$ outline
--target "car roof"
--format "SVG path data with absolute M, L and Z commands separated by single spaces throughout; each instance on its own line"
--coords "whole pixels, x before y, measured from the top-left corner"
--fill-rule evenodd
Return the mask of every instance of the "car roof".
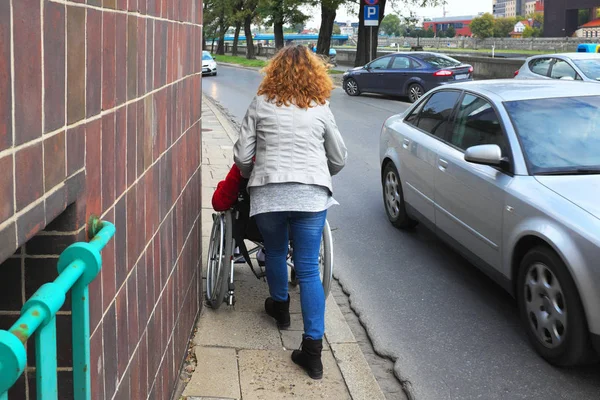
M 390 54 L 388 55 L 394 55 L 415 56 L 415 57 L 422 56 L 432 56 L 432 55 L 436 56 L 440 56 L 449 57 L 448 55 L 443 54 L 434 52 L 424 51 L 409 51 L 411 52 L 405 51 L 407 52 L 398 52 Z
M 592 59 L 600 59 L 600 53 L 575 52 L 570 53 L 562 53 L 550 54 L 538 55 L 530 58 L 538 58 L 557 57 L 568 58 L 573 60 Z
M 455 83 L 443 87 L 450 89 L 459 89 L 472 91 L 490 97 L 496 97 L 503 101 L 530 100 L 548 98 L 595 96 L 600 96 L 600 84 L 589 82 L 550 80 L 525 80 L 500 79 L 494 80 L 473 81 L 461 83 Z

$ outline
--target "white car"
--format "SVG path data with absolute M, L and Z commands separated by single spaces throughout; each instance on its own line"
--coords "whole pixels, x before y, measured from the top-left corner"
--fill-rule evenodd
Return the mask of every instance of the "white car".
M 540 55 L 528 58 L 524 64 L 519 70 L 515 72 L 515 79 L 557 79 L 596 82 L 600 82 L 600 53 L 566 53 L 560 54 Z
M 215 60 L 208 51 L 203 51 L 202 56 L 202 73 L 203 75 L 207 75 L 216 76 L 217 74 L 217 64 Z

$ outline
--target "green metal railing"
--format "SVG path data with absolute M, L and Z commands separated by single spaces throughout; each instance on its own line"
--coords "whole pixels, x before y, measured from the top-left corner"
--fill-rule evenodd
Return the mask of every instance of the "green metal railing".
M 91 399 L 90 374 L 90 334 L 88 286 L 100 272 L 102 263 L 100 252 L 115 234 L 115 228 L 113 224 L 92 218 L 89 230 L 91 239 L 89 243 L 82 242 L 71 245 L 60 256 L 58 262 L 58 278 L 53 282 L 45 284 L 23 305 L 20 319 L 7 331 L 0 330 L 0 400 L 8 400 L 8 391 L 15 383 L 24 371 L 27 359 L 25 344 L 35 333 L 37 400 L 58 399 L 57 370 L 56 314 L 64 304 L 67 292 L 71 289 L 72 305 L 72 339 L 74 400 L 87 400 Z

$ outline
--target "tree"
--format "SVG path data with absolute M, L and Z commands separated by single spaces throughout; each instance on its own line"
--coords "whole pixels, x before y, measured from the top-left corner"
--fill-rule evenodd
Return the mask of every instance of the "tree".
M 487 13 L 472 20 L 470 26 L 473 35 L 480 39 L 485 39 L 494 36 L 494 18 L 491 13 Z
M 337 35 L 341 34 L 341 29 L 339 25 L 335 24 L 334 23 L 333 30 L 333 34 Z
M 447 38 L 454 38 L 456 35 L 456 31 L 453 25 L 450 25 L 446 31 L 445 33 Z
M 391 36 L 401 36 L 401 20 L 397 15 L 393 14 L 389 14 L 383 18 L 380 28 L 386 35 Z
M 279 49 L 284 46 L 284 30 L 283 28 L 285 24 L 293 24 L 304 23 L 308 18 L 300 9 L 301 6 L 306 4 L 306 2 L 301 0 L 260 0 L 259 7 L 260 13 L 268 22 L 268 23 L 273 25 L 275 40 L 275 47 Z M 308 4 L 312 4 L 311 0 Z
M 498 18 L 494 21 L 493 36 L 497 38 L 503 38 L 508 37 L 511 32 L 513 32 L 515 24 L 517 23 L 517 19 L 506 17 L 508 18 Z
M 256 59 L 254 44 L 252 34 L 251 26 L 253 21 L 257 15 L 257 11 L 259 0 L 244 0 L 243 14 L 244 16 L 244 31 L 246 39 L 246 47 L 247 45 L 246 58 L 249 59 Z
M 433 27 L 430 26 L 425 32 L 425 33 L 424 37 L 429 38 L 434 38 L 436 36 L 436 32 L 434 31 Z
M 359 12 L 359 24 L 356 56 L 355 63 L 356 66 L 364 65 L 371 60 L 376 57 L 377 52 L 379 27 L 365 27 L 364 22 L 364 14 L 362 5 Z M 445 0 L 379 0 L 379 22 L 381 23 L 385 15 L 385 10 L 388 3 L 393 7 L 408 6 L 426 7 L 429 6 L 438 6 L 445 3 Z M 356 1 L 348 0 L 350 2 L 356 3 Z M 360 4 L 364 4 L 361 0 Z
M 331 45 L 331 37 L 334 32 L 335 21 L 338 7 L 349 0 L 320 0 L 321 10 L 321 22 L 317 44 L 317 53 L 327 57 L 329 53 Z
M 541 37 L 542 33 L 543 32 L 541 28 L 532 27 L 528 25 L 528 26 L 525 27 L 523 34 L 523 38 Z

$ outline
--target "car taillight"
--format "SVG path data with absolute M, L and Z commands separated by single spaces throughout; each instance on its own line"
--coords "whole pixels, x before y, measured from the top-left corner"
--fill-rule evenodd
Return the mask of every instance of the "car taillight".
M 474 69 L 471 65 L 469 68 L 469 71 L 467 72 L 472 73 L 474 72 Z
M 519 70 L 516 70 L 514 73 L 514 77 L 518 76 L 519 74 Z
M 434 76 L 441 77 L 448 77 L 453 75 L 453 72 L 448 70 L 441 70 L 434 73 Z

